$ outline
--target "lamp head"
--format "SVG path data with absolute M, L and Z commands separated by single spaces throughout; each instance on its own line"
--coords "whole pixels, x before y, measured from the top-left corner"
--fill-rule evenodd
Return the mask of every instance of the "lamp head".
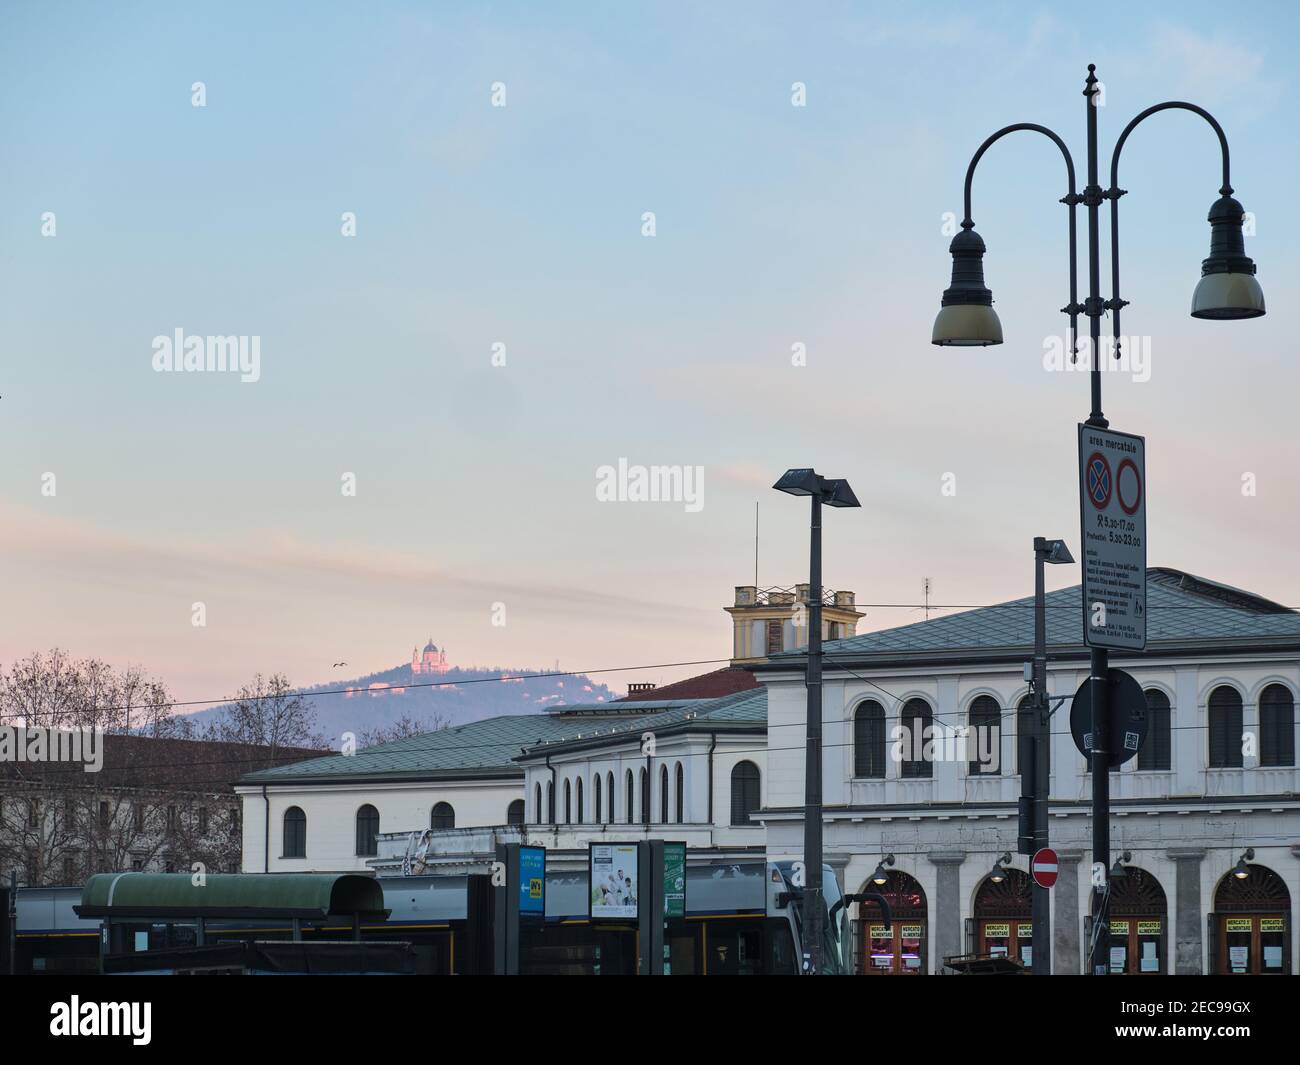
M 953 240 L 949 248 L 953 258 L 952 283 L 943 293 L 940 311 L 935 320 L 932 335 L 932 343 L 943 346 L 984 346 L 1002 343 L 1003 337 L 999 319 L 992 307 L 992 292 L 985 286 L 982 261 L 986 248 L 982 239 L 967 222 Z
M 821 492 L 821 479 L 812 468 L 797 468 L 786 471 L 772 488 L 792 495 L 803 496 L 812 495 Z
M 1244 211 L 1240 203 L 1226 192 L 1211 207 L 1208 218 L 1212 228 L 1210 256 L 1203 261 L 1201 278 L 1194 292 L 1190 314 L 1195 318 L 1215 320 L 1232 320 L 1258 317 L 1266 313 L 1262 290 L 1255 276 L 1257 266 L 1245 253 L 1243 229 Z

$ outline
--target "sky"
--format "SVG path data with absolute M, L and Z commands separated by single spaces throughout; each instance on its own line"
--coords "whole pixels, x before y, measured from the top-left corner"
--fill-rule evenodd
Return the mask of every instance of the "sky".
M 1212 3 L 1092 4 L 1084 21 L 1051 4 L 441 4 L 366 4 L 8 4 L 0 53 L 0 665 L 50 646 L 151 670 L 182 700 L 219 699 L 260 671 L 305 685 L 395 665 L 431 636 L 456 665 L 647 669 L 599 675 L 612 686 L 701 672 L 665 664 L 728 658 L 733 587 L 753 582 L 755 505 L 759 504 L 759 584 L 789 587 L 807 573 L 807 507 L 769 488 L 786 467 L 849 478 L 864 507 L 827 513 L 825 581 L 869 605 L 859 631 L 918 621 L 925 577 L 934 603 L 993 603 L 1031 593 L 1033 535 L 1079 540 L 1076 424 L 1089 413 L 1087 374 L 1044 367 L 1068 300 L 1064 163 L 1046 138 L 1020 132 L 997 143 L 979 164 L 972 208 L 1006 342 L 998 348 L 940 349 L 929 344 L 969 157 L 990 132 L 1015 121 L 1045 123 L 1067 140 L 1084 183 L 1086 64 L 1099 68 L 1102 167 L 1127 120 L 1152 103 L 1183 98 L 1209 109 L 1224 126 L 1269 314 L 1252 322 L 1199 322 L 1187 316 L 1221 179 L 1217 139 L 1199 116 L 1156 114 L 1128 139 L 1120 171 L 1124 333 L 1145 339 L 1150 371 L 1104 374 L 1104 406 L 1114 429 L 1146 435 L 1149 560 L 1300 605 L 1294 542 L 1300 502 L 1296 436 L 1294 181 L 1299 153 L 1296 8 L 1259 2 L 1228 20 Z M 157 371 L 156 339 L 183 335 L 256 338 L 258 374 Z M 703 467 L 699 503 L 603 498 L 598 470 L 619 465 Z M 1077 567 L 1051 567 L 1049 588 L 1078 582 Z

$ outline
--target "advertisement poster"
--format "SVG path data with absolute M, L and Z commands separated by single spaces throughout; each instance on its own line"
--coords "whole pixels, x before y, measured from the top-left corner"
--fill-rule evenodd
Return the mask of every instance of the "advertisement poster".
M 666 918 L 684 917 L 686 910 L 686 844 L 682 842 L 664 842 L 664 914 Z
M 605 918 L 637 918 L 639 891 L 638 862 L 638 847 L 636 843 L 605 844 L 592 843 L 589 848 L 590 917 L 594 919 Z
M 545 916 L 545 848 L 530 846 L 521 846 L 519 852 L 520 878 L 520 888 L 519 911 L 521 915 Z

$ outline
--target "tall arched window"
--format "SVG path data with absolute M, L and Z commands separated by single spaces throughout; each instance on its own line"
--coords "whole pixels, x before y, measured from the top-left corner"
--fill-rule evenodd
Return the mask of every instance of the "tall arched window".
M 640 799 L 641 823 L 648 825 L 651 819 L 650 783 L 650 778 L 647 769 L 643 767 L 640 771 Z
M 628 769 L 625 776 L 625 820 L 628 825 L 634 823 L 635 817 L 635 809 L 634 780 L 632 770 Z
M 571 799 L 572 799 L 570 780 L 566 779 L 564 783 L 564 823 L 568 824 L 572 823 L 571 819 L 572 809 Z
M 512 800 L 508 807 L 507 814 L 507 825 L 522 825 L 525 821 L 525 804 L 523 799 Z
M 1295 761 L 1294 718 L 1294 699 L 1289 689 L 1278 683 L 1264 689 L 1259 700 L 1260 725 L 1261 729 L 1260 766 L 1293 766 Z
M 547 800 L 547 823 L 554 825 L 557 823 L 556 818 L 556 801 L 555 790 L 553 781 L 548 781 L 546 788 Z
M 684 770 L 681 762 L 676 763 L 675 776 L 676 802 L 676 823 L 681 824 L 684 822 Z
M 285 811 L 283 818 L 283 858 L 305 858 L 306 842 L 306 817 L 304 811 L 295 805 Z
M 576 781 L 576 822 L 581 825 L 584 821 L 584 807 L 583 780 L 580 776 Z
M 969 758 L 969 775 L 998 775 L 1001 770 L 1000 747 L 1000 729 L 1001 709 L 996 699 L 987 695 L 981 695 L 972 701 L 969 710 L 969 731 L 967 739 L 967 751 Z
M 594 811 L 593 823 L 598 824 L 603 824 L 602 815 L 602 776 L 598 772 L 593 779 L 593 795 Z
M 733 768 L 731 776 L 731 794 L 730 823 L 734 826 L 750 825 L 750 815 L 760 808 L 761 800 L 760 773 L 758 768 L 752 761 L 739 761 Z
M 885 778 L 886 734 L 884 708 L 878 701 L 866 700 L 858 705 L 854 713 L 854 776 L 860 778 L 881 779 Z
M 358 809 L 356 816 L 356 855 L 361 856 L 375 856 L 377 852 L 377 838 L 379 831 L 380 820 L 378 811 L 373 805 L 365 804 Z
M 1171 706 L 1167 695 L 1158 689 L 1150 689 L 1145 692 L 1148 716 L 1147 736 L 1139 749 L 1137 757 L 1137 769 L 1141 771 L 1167 770 L 1171 769 Z
M 609 771 L 606 778 L 607 784 L 607 804 L 608 806 L 606 823 L 612 824 L 616 821 L 615 806 L 615 779 L 613 771 Z
M 447 802 L 437 802 L 431 810 L 431 830 L 455 829 L 455 815 L 453 807 Z
M 542 803 L 542 795 L 540 782 L 535 785 L 535 817 L 536 823 L 542 823 L 544 820 L 544 813 Z
M 924 757 L 924 745 L 931 727 L 932 715 L 930 706 L 924 699 L 914 698 L 905 703 L 899 723 L 903 726 L 904 756 L 901 767 L 901 777 L 906 778 L 932 778 L 932 762 Z
M 1209 734 L 1209 766 L 1214 767 L 1241 767 L 1243 763 L 1242 741 L 1243 737 L 1242 697 L 1234 688 L 1225 685 L 1217 688 L 1211 693 L 1208 702 Z
M 669 776 L 667 764 L 661 767 L 660 780 L 660 822 L 666 824 L 670 822 L 669 803 Z

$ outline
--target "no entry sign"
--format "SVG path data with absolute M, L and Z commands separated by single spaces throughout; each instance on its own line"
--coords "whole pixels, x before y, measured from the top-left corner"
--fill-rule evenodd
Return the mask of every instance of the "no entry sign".
M 1085 644 L 1095 647 L 1143 650 L 1146 644 L 1146 508 L 1144 438 L 1086 425 L 1079 425 L 1079 470 L 1082 555 L 1082 598 Z
M 1049 889 L 1055 885 L 1058 875 L 1058 857 L 1056 852 L 1049 848 L 1042 848 L 1033 855 L 1031 865 L 1031 870 L 1034 881 L 1042 888 Z

